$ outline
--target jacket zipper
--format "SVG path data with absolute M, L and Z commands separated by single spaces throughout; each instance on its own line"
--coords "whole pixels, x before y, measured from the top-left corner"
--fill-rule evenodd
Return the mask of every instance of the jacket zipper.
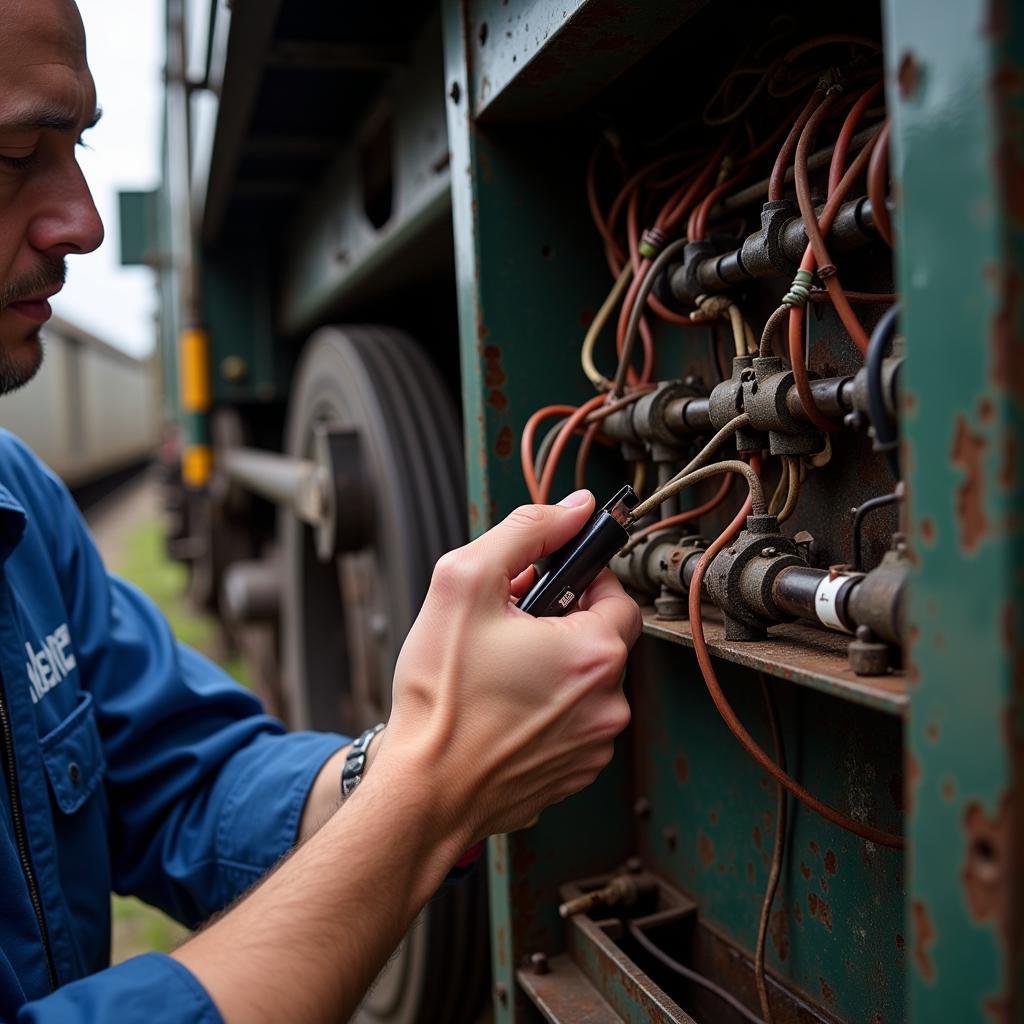
M 37 881 L 31 863 L 18 785 L 11 724 L 3 690 L 0 683 L 0 731 L 2 735 L 4 751 L 4 766 L 16 843 L 31 902 L 35 913 L 46 957 L 47 973 L 51 992 L 58 987 L 56 971 Z

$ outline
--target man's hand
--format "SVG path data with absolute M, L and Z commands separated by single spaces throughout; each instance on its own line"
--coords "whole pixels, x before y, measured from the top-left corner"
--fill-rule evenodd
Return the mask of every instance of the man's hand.
M 630 713 L 621 686 L 627 654 L 640 633 L 641 617 L 637 607 L 607 569 L 583 596 L 578 610 L 563 618 L 535 618 L 516 609 L 513 598 L 526 592 L 532 582 L 532 564 L 559 547 L 581 528 L 595 507 L 592 494 L 582 490 L 556 506 L 524 505 L 482 537 L 444 556 L 437 565 L 424 605 L 403 647 L 396 669 L 392 715 L 379 750 L 379 759 L 416 757 L 446 783 L 447 812 L 469 819 L 474 839 L 525 826 L 545 807 L 588 785 L 612 758 L 614 737 L 629 723 Z
M 520 508 L 492 531 L 439 561 L 426 601 L 402 651 L 396 673 L 392 714 L 371 771 L 338 812 L 252 893 L 173 954 L 207 989 L 228 1024 L 301 1020 L 310 1024 L 348 1019 L 406 930 L 463 851 L 478 837 L 526 825 L 541 809 L 589 784 L 611 757 L 613 740 L 630 718 L 620 684 L 626 656 L 640 629 L 640 613 L 608 572 L 599 577 L 574 612 L 562 619 L 536 619 L 516 609 L 513 599 L 531 585 L 530 564 L 560 546 L 582 527 L 594 506 L 587 492 L 562 506 Z

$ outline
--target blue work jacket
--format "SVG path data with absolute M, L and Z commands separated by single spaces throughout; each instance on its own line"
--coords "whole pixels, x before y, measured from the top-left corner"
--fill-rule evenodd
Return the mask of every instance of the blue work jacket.
M 0 977 L 0 1020 L 17 1024 L 96 1021 L 141 1022 L 221 1021 L 216 1008 L 194 976 L 170 956 L 147 953 L 110 968 L 110 891 L 136 895 L 192 927 L 245 891 L 294 844 L 305 799 L 319 768 L 346 740 L 333 734 L 285 733 L 282 724 L 262 713 L 260 704 L 207 659 L 175 641 L 164 618 L 141 592 L 108 574 L 64 485 L 15 437 L 0 430 Z

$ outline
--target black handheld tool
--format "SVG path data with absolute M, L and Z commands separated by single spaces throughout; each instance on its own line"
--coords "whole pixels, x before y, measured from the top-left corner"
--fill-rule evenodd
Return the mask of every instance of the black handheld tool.
M 638 496 L 628 484 L 622 488 L 603 506 L 595 511 L 578 534 L 544 560 L 538 568 L 539 578 L 531 590 L 519 603 L 518 607 L 537 617 L 565 615 L 575 606 L 579 598 L 616 553 L 630 538 L 625 526 L 630 512 L 639 502 Z

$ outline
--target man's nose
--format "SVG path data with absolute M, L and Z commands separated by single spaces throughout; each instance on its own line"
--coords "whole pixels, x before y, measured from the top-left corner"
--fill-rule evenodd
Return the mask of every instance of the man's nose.
M 35 249 L 61 256 L 92 252 L 103 242 L 104 227 L 83 174 L 76 163 L 62 174 L 59 181 L 50 183 L 44 206 L 33 219 L 29 232 L 29 242 Z

